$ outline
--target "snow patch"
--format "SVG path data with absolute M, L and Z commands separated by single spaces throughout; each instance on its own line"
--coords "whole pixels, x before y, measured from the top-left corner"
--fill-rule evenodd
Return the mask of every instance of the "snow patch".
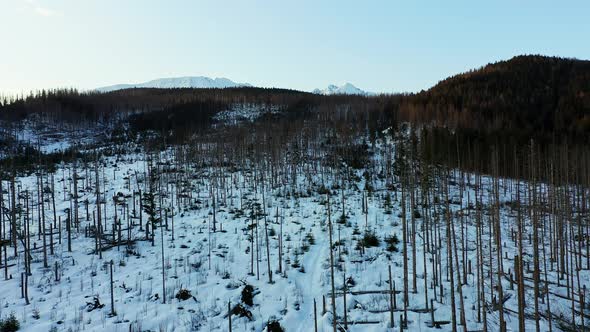
M 317 94 L 330 95 L 338 94 L 357 95 L 370 95 L 370 93 L 360 89 L 350 83 L 346 83 L 343 85 L 339 86 L 332 84 L 328 85 L 327 89 L 316 89 L 311 92 Z
M 227 110 L 217 113 L 214 117 L 215 121 L 228 125 L 236 125 L 245 122 L 252 122 L 264 115 L 269 114 L 276 114 L 280 112 L 282 108 L 280 105 L 268 104 L 253 104 L 248 103 L 244 104 L 234 104 Z

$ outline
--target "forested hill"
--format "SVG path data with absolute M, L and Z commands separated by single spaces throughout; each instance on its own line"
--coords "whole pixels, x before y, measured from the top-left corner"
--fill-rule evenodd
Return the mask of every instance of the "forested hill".
M 404 118 L 457 128 L 491 131 L 504 130 L 518 132 L 524 136 L 535 136 L 547 134 L 567 135 L 581 138 L 590 134 L 590 61 L 533 55 L 526 55 L 490 64 L 475 70 L 453 76 L 441 81 L 431 89 L 406 97 L 402 103 L 400 115 Z

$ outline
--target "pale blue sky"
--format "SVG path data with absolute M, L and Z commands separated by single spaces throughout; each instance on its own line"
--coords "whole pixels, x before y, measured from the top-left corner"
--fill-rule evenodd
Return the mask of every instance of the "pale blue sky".
M 380 92 L 396 92 L 426 89 L 447 76 L 494 61 L 526 53 L 535 53 L 590 59 L 590 1 L 517 1 L 368 1 L 245 1 L 51 0 L 0 0 L 0 92 L 55 87 L 75 87 L 86 89 L 118 83 L 139 82 L 161 77 L 194 76 L 226 77 L 239 82 L 305 90 L 350 82 L 365 90 Z

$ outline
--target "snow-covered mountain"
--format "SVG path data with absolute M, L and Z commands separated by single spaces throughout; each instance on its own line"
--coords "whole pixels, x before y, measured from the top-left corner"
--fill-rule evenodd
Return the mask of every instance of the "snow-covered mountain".
M 340 94 L 363 95 L 369 95 L 370 93 L 360 89 L 350 83 L 346 83 L 343 85 L 339 86 L 331 84 L 325 89 L 316 89 L 311 92 L 318 94 L 331 95 L 336 94 Z
M 213 79 L 208 77 L 200 76 L 194 77 L 161 78 L 142 83 L 132 84 L 119 84 L 97 88 L 96 91 L 105 92 L 130 88 L 220 88 L 253 86 L 247 83 L 237 83 L 225 78 L 217 78 Z

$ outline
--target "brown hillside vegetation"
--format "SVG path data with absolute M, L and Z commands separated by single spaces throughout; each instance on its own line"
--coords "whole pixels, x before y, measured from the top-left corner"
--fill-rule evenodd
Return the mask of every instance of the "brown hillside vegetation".
M 515 57 L 509 60 L 489 64 L 481 68 L 457 75 L 441 81 L 430 89 L 404 99 L 400 108 L 400 118 L 407 120 L 454 128 L 473 129 L 489 133 L 498 131 L 524 137 L 546 138 L 554 135 L 580 139 L 584 139 L 590 132 L 590 61 L 564 58 L 531 55 Z

